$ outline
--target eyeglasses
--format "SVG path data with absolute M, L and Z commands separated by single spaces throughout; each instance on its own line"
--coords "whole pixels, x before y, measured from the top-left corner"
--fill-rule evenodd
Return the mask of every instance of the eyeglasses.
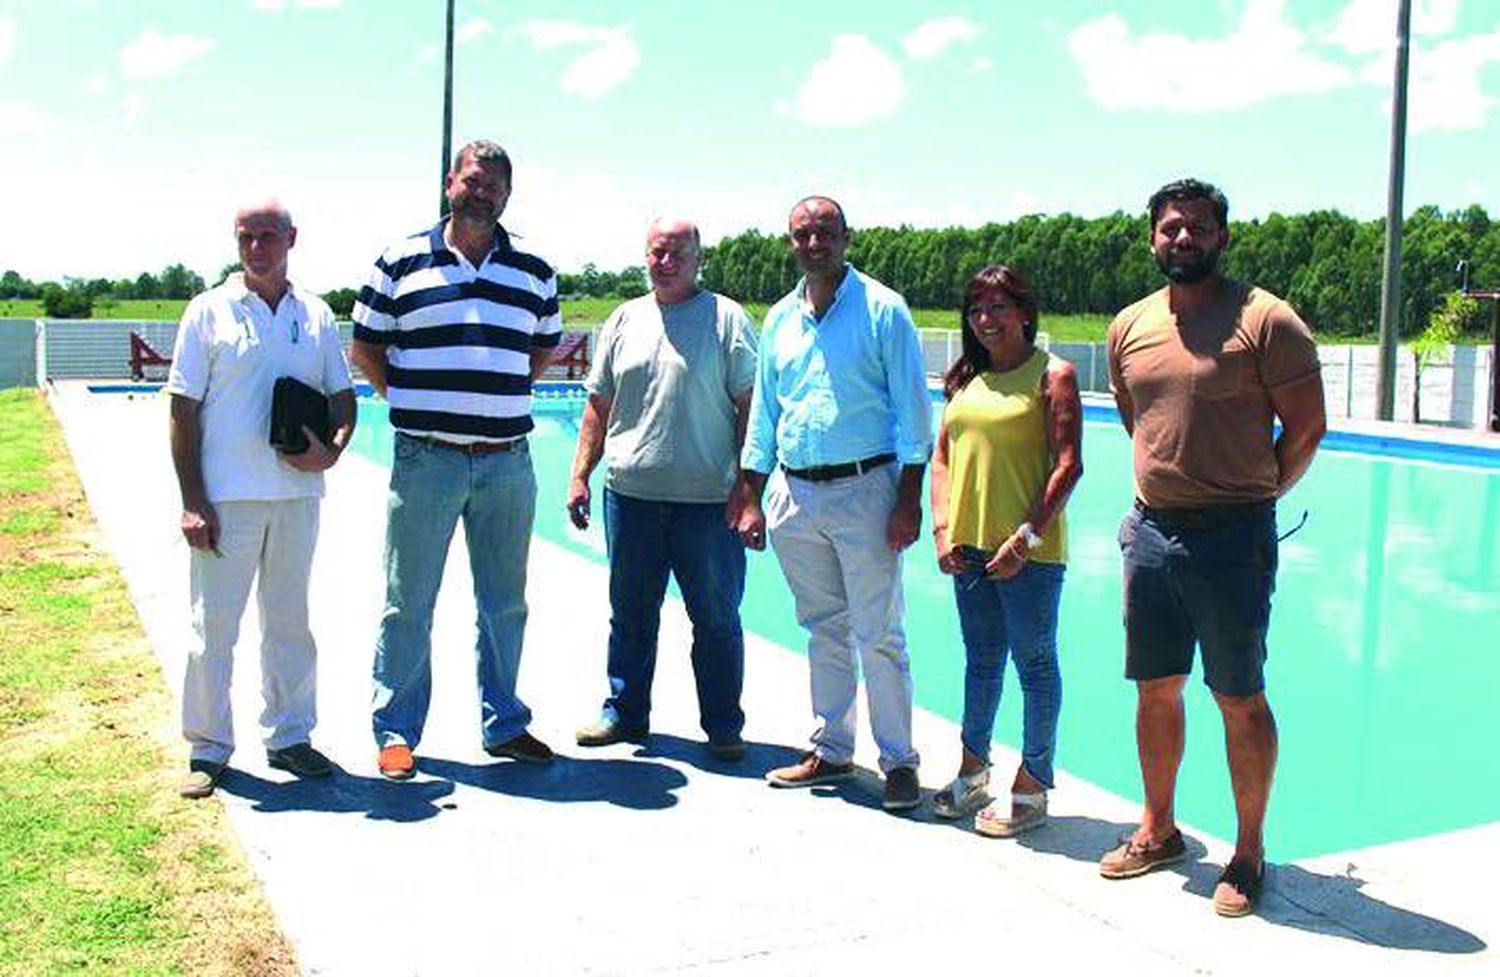
M 971 306 L 966 313 L 966 320 L 972 324 L 978 322 L 987 316 L 998 317 L 1017 308 L 1016 303 L 1009 301 L 998 301 L 982 305 Z

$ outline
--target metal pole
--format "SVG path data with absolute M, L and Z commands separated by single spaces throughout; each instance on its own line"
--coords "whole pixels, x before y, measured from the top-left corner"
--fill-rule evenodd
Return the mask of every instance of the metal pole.
M 1377 391 L 1377 418 L 1392 421 L 1394 414 L 1396 361 L 1400 316 L 1400 277 L 1403 211 L 1404 159 L 1411 0 L 1400 0 L 1398 13 L 1387 216 L 1386 221 L 1385 256 L 1380 325 L 1380 361 Z
M 1491 298 L 1492 339 L 1491 370 L 1491 402 L 1490 431 L 1500 433 L 1500 297 Z
M 448 203 L 445 191 L 450 164 L 452 117 L 455 0 L 446 0 L 446 27 L 443 118 L 442 127 L 442 158 L 441 163 L 439 217 L 444 216 L 448 210 Z

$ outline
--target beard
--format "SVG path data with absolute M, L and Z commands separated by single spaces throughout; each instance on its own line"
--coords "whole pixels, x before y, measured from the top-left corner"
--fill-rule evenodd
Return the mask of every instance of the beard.
M 450 201 L 450 208 L 452 215 L 456 218 L 476 223 L 493 223 L 499 220 L 500 211 L 493 203 L 468 195 L 461 195 Z
M 1175 253 L 1171 251 L 1156 254 L 1156 261 L 1160 270 L 1174 284 L 1193 284 L 1208 278 L 1216 271 L 1220 252 L 1216 249 L 1187 253 Z

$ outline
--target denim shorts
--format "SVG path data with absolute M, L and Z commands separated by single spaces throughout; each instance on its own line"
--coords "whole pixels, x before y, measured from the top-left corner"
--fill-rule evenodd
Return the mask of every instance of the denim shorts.
M 1278 556 L 1274 506 L 1224 507 L 1210 517 L 1180 521 L 1137 506 L 1128 513 L 1118 531 L 1124 566 L 1124 620 L 1127 637 L 1126 678 L 1137 681 L 1191 674 L 1195 643 L 1202 651 L 1205 682 L 1212 691 L 1229 696 L 1249 696 L 1263 691 L 1267 634 Z

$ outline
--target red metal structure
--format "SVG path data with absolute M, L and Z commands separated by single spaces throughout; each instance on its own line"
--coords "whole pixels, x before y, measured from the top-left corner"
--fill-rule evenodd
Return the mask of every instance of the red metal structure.
M 146 367 L 171 367 L 171 358 L 160 354 L 137 332 L 132 331 L 129 335 L 130 345 L 130 375 L 133 380 L 141 381 L 146 379 Z
M 551 362 L 552 367 L 566 370 L 566 379 L 571 380 L 580 379 L 587 375 L 590 365 L 590 334 L 583 332 L 565 332 L 555 350 Z

